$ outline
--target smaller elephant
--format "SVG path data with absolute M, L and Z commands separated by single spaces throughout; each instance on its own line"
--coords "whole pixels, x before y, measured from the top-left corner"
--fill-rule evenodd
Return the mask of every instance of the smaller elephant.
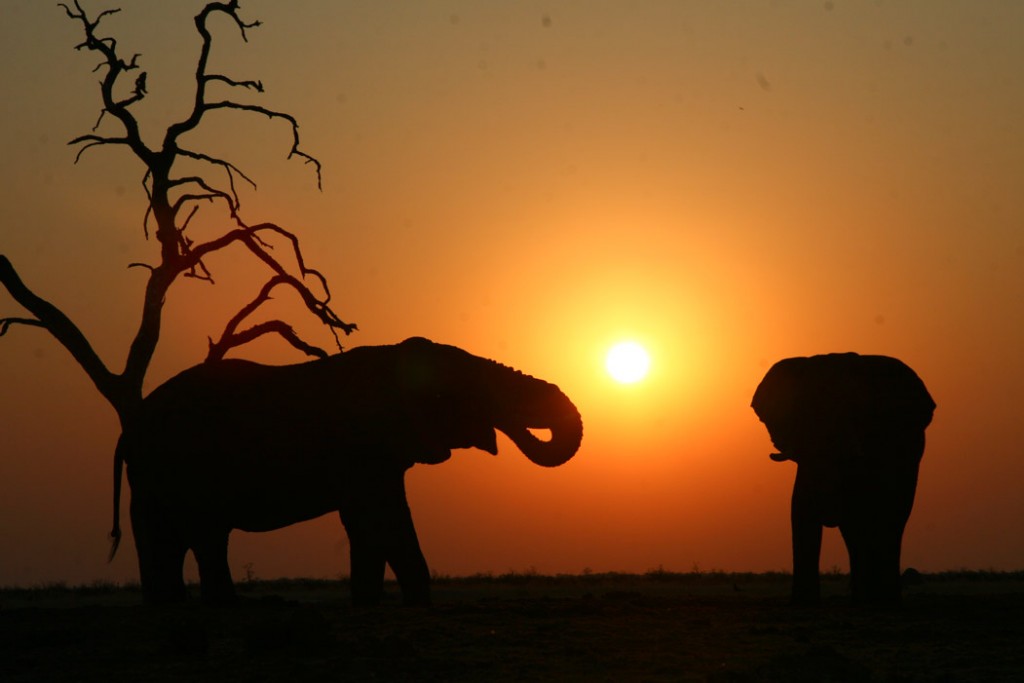
M 751 404 L 779 451 L 770 456 L 775 461 L 791 460 L 798 463 L 791 504 L 793 564 L 792 600 L 796 604 L 814 604 L 820 601 L 819 559 L 823 527 L 838 527 L 848 550 L 852 599 L 858 603 L 895 603 L 901 599 L 900 562 L 902 536 L 914 502 L 920 461 L 925 447 L 925 430 L 932 420 L 935 404 L 921 379 L 907 365 L 892 357 L 850 353 L 829 354 L 785 359 L 771 367 L 757 388 Z
M 268 366 L 240 360 L 213 361 L 188 369 L 152 391 L 124 429 L 115 453 L 114 540 L 120 536 L 118 516 L 122 462 L 126 465 L 132 494 L 130 509 L 144 599 L 148 602 L 170 602 L 185 599 L 181 564 L 190 549 L 196 558 L 204 602 L 230 602 L 235 595 L 226 557 L 230 530 L 266 531 L 338 511 L 349 538 L 352 602 L 362 606 L 380 601 L 386 564 L 392 568 L 407 604 L 429 604 L 429 571 L 419 545 L 405 493 L 404 473 L 416 463 L 437 464 L 451 457 L 451 449 L 474 448 L 497 454 L 495 430 L 503 431 L 532 462 L 549 467 L 559 466 L 576 454 L 582 439 L 582 420 L 575 406 L 556 386 L 452 346 L 414 337 L 396 345 L 361 347 L 320 360 L 285 366 Z M 550 430 L 550 440 L 541 440 L 530 429 Z

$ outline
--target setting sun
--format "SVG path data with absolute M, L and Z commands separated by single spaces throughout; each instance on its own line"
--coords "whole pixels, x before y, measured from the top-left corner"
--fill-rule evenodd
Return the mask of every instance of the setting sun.
M 612 378 L 618 382 L 625 384 L 630 384 L 640 381 L 647 375 L 650 365 L 650 358 L 645 348 L 636 342 L 626 341 L 614 345 L 607 353 L 605 363 L 607 371 Z

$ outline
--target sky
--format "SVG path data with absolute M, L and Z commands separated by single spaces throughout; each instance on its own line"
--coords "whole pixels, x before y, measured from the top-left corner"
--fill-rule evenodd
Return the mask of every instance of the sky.
M 574 460 L 555 470 L 534 466 L 502 436 L 499 456 L 464 450 L 442 465 L 414 467 L 405 481 L 427 563 L 436 574 L 790 570 L 789 498 L 796 466 L 769 460 L 772 444 L 748 403 L 763 374 L 781 358 L 838 351 L 895 355 L 917 370 L 937 403 L 903 551 L 903 565 L 925 571 L 1024 568 L 1024 359 L 1024 40 L 1024 4 L 1008 0 L 743 0 L 738 2 L 557 0 L 500 3 L 466 0 L 396 3 L 242 0 L 242 16 L 263 21 L 244 44 L 231 24 L 216 22 L 212 66 L 236 78 L 264 81 L 259 103 L 297 117 L 304 147 L 324 164 L 322 192 L 310 167 L 287 157 L 288 127 L 237 113 L 212 117 L 194 144 L 229 158 L 258 182 L 258 191 L 243 189 L 243 217 L 286 225 L 300 236 L 308 262 L 328 276 L 339 316 L 360 326 L 345 346 L 393 343 L 417 335 L 464 348 L 557 384 L 576 402 L 586 423 L 583 445 Z M 140 164 L 115 146 L 90 150 L 76 165 L 68 140 L 90 131 L 100 111 L 95 56 L 74 50 L 82 32 L 54 2 L 4 0 L 0 25 L 0 151 L 0 248 L 31 287 L 67 312 L 112 367 L 120 369 L 139 318 L 145 271 L 126 265 L 158 258 L 142 229 L 145 201 Z M 0 586 L 137 580 L 131 542 L 107 565 L 116 416 L 63 348 L 41 330 L 17 326 L 0 341 Z M 148 141 L 188 112 L 198 44 L 192 18 L 204 3 L 127 0 L 100 27 L 147 70 L 150 96 L 135 108 Z M 207 343 L 263 283 L 238 251 L 210 261 L 218 284 L 179 281 L 168 297 L 163 336 L 147 380 L 148 389 L 204 358 Z M 272 533 L 232 533 L 230 560 L 234 575 L 334 577 L 348 573 L 347 542 L 338 518 L 329 516 Z M 626 338 L 646 345 L 651 372 L 639 383 L 619 385 L 603 369 L 607 348 Z M 301 355 L 269 339 L 232 354 L 270 363 L 298 362 Z M 277 308 L 308 338 L 327 346 L 330 337 L 284 296 Z M 826 532 L 821 568 L 848 568 L 839 533 Z M 5 292 L 0 292 L 0 316 L 24 313 Z M 116 5 L 82 0 L 90 14 Z

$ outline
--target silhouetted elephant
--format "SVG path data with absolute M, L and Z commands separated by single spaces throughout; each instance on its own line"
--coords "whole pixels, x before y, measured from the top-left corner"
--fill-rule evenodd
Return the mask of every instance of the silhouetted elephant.
M 386 563 L 391 566 L 408 605 L 429 603 L 429 572 L 418 542 L 404 490 L 404 472 L 416 463 L 436 464 L 448 460 L 452 448 L 475 448 L 497 454 L 495 428 L 505 433 L 531 461 L 548 468 L 563 464 L 577 452 L 582 436 L 582 420 L 572 402 L 554 385 L 451 346 L 415 337 L 393 346 L 361 347 L 321 360 L 275 367 L 239 360 L 216 361 L 190 368 L 151 392 L 121 437 L 116 452 L 114 537 L 120 535 L 117 520 L 121 461 L 125 462 L 132 493 L 130 510 L 144 596 L 148 603 L 184 600 L 183 559 L 190 548 L 197 559 L 203 600 L 213 602 L 232 601 L 234 592 L 226 556 L 230 530 L 265 531 L 338 511 L 350 540 L 352 600 L 357 604 L 374 604 L 380 600 Z M 527 429 L 550 429 L 551 439 L 543 442 Z
M 791 505 L 793 560 L 792 602 L 809 605 L 819 601 L 819 558 L 823 526 L 839 527 L 849 554 L 852 598 L 857 602 L 899 602 L 901 538 L 913 505 L 920 461 L 925 447 L 925 432 L 936 405 L 916 373 L 896 358 L 842 353 L 783 359 L 768 371 L 753 395 L 752 407 L 768 430 L 774 445 L 780 450 L 770 456 L 775 461 L 793 460 L 798 464 Z

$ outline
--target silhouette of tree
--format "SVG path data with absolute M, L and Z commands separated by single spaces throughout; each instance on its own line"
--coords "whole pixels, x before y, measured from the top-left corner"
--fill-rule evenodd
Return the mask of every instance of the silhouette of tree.
M 345 322 L 331 309 L 328 282 L 320 272 L 306 265 L 297 236 L 285 227 L 268 222 L 248 224 L 240 216 L 239 182 L 256 187 L 251 178 L 230 161 L 188 148 L 182 137 L 199 128 L 208 112 L 227 110 L 243 115 L 255 114 L 290 126 L 293 140 L 287 158 L 297 157 L 314 168 L 320 188 L 321 162 L 301 149 L 296 118 L 286 113 L 211 95 L 211 84 L 219 91 L 263 93 L 261 81 L 239 80 L 209 70 L 208 61 L 213 41 L 207 22 L 218 12 L 230 18 L 247 43 L 247 32 L 261 23 L 245 21 L 239 16 L 239 1 L 209 2 L 194 19 L 202 43 L 196 67 L 194 101 L 187 117 L 168 126 L 158 148 L 147 145 L 131 108 L 147 96 L 146 72 L 140 70 L 137 53 L 126 61 L 118 51 L 117 39 L 99 34 L 101 21 L 121 9 L 104 10 L 91 20 L 78 0 L 73 5 L 61 4 L 68 17 L 81 23 L 85 38 L 75 49 L 98 54 L 100 61 L 95 71 L 100 73 L 101 114 L 90 132 L 69 141 L 78 148 L 75 162 L 94 147 L 113 145 L 126 147 L 144 166 L 143 183 L 148 201 L 143 221 L 146 239 L 153 237 L 159 246 L 158 264 L 131 263 L 149 271 L 138 330 L 130 344 L 123 370 L 115 372 L 105 364 L 81 330 L 64 312 L 24 283 L 7 257 L 0 255 L 0 282 L 31 317 L 0 317 L 0 337 L 17 325 L 41 327 L 54 336 L 72 355 L 116 411 L 123 427 L 141 402 L 143 382 L 160 337 L 162 313 L 168 289 L 180 276 L 215 283 L 206 261 L 211 254 L 231 247 L 242 248 L 269 270 L 268 278 L 256 296 L 231 318 L 217 341 L 210 340 L 208 359 L 221 359 L 229 350 L 266 334 L 276 334 L 307 355 L 323 357 L 327 352 L 304 341 L 285 321 L 275 319 L 245 326 L 254 312 L 270 299 L 273 291 L 281 286 L 295 291 L 312 314 L 331 330 L 340 349 L 337 329 L 349 335 L 357 326 Z M 222 232 L 213 238 L 197 242 L 190 237 L 189 225 L 202 204 L 224 204 L 229 218 Z M 287 244 L 287 263 L 275 254 L 270 240 Z M 210 169 L 207 174 L 178 174 L 182 165 Z M 113 118 L 117 133 L 99 133 L 103 120 Z M 210 180 L 214 172 L 221 180 Z

